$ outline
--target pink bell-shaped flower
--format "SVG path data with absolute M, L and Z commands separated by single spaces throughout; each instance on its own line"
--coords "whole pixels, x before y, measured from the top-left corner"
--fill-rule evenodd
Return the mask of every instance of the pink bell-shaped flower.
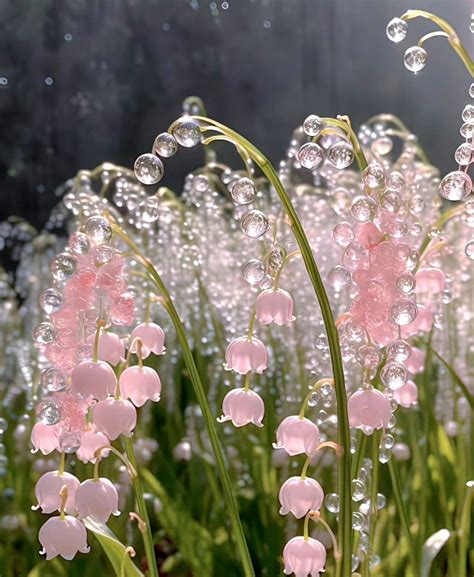
M 126 368 L 121 375 L 119 379 L 120 388 L 122 396 L 130 399 L 135 406 L 140 407 L 148 400 L 156 402 L 160 401 L 161 391 L 161 382 L 158 374 L 152 367 L 141 367 L 137 365 Z
M 263 401 L 259 395 L 250 389 L 240 388 L 231 390 L 224 398 L 223 403 L 223 415 L 217 420 L 221 423 L 231 420 L 234 426 L 239 427 L 252 423 L 259 427 L 263 426 L 262 421 L 265 409 Z
M 230 342 L 227 348 L 225 355 L 226 362 L 225 367 L 226 370 L 233 370 L 241 374 L 246 374 L 249 372 L 256 372 L 261 374 L 267 367 L 268 363 L 268 353 L 262 341 L 257 338 L 253 338 L 250 340 L 246 337 L 238 337 Z
M 39 553 L 45 556 L 48 561 L 59 555 L 67 560 L 72 560 L 75 556 L 77 552 L 85 553 L 89 553 L 90 549 L 87 543 L 87 533 L 84 524 L 74 517 L 67 515 L 63 518 L 60 516 L 53 517 L 47 520 L 45 524 L 39 529 L 39 540 L 43 548 Z
M 287 575 L 294 573 L 296 577 L 318 577 L 320 573 L 324 571 L 324 567 L 326 560 L 326 550 L 322 543 L 317 540 L 310 537 L 306 539 L 302 536 L 297 536 L 288 541 L 283 551 L 284 567 L 284 573 Z
M 99 335 L 98 348 L 98 356 L 99 360 L 107 362 L 114 366 L 125 359 L 125 348 L 122 340 L 114 333 L 103 330 Z M 88 339 L 89 344 L 93 345 L 95 340 L 95 335 L 91 335 Z
M 283 448 L 291 456 L 305 453 L 309 456 L 312 456 L 320 442 L 319 428 L 314 423 L 305 417 L 301 418 L 298 416 L 288 416 L 280 424 L 276 433 L 277 443 L 272 445 L 276 449 Z
M 130 401 L 123 399 L 108 398 L 96 404 L 92 409 L 93 421 L 97 429 L 102 432 L 112 441 L 116 439 L 122 434 L 128 437 L 132 436 L 133 430 L 136 426 L 137 416 L 135 407 Z
M 103 361 L 93 362 L 95 361 L 86 360 L 79 363 L 72 372 L 71 377 L 71 384 L 70 391 L 84 398 L 91 397 L 98 400 L 105 400 L 109 394 L 113 394 L 117 383 L 117 379 L 113 370 L 108 364 Z
M 409 408 L 413 405 L 417 404 L 418 398 L 418 389 L 416 384 L 412 380 L 408 380 L 403 386 L 395 390 L 394 391 L 394 398 L 397 403 L 401 406 L 405 408 Z
M 266 325 L 273 323 L 281 326 L 294 321 L 293 310 L 293 299 L 289 293 L 280 289 L 268 289 L 261 292 L 256 299 L 256 317 L 261 324 Z
M 137 352 L 137 346 L 133 341 L 138 338 L 142 340 L 142 346 L 141 350 L 142 354 L 142 358 L 147 358 L 152 352 L 156 355 L 160 355 L 164 354 L 165 333 L 159 325 L 150 322 L 148 323 L 143 323 L 134 328 L 130 337 L 131 351 L 135 353 Z
M 80 446 L 76 453 L 77 458 L 84 463 L 95 463 L 96 459 L 95 453 L 99 449 L 109 444 L 109 440 L 104 433 L 95 430 L 93 426 L 83 432 Z M 109 452 L 107 449 L 101 450 L 101 458 L 108 456 Z
M 70 514 L 75 514 L 75 495 L 80 483 L 78 479 L 70 473 L 64 472 L 62 474 L 58 471 L 50 471 L 41 476 L 37 482 L 35 488 L 35 494 L 38 504 L 33 509 L 41 508 L 41 512 L 45 514 L 50 514 L 60 510 L 61 500 L 60 492 L 63 486 L 67 486 L 67 499 L 65 505 L 65 511 Z
M 422 293 L 437 294 L 444 291 L 446 283 L 446 278 L 443 271 L 434 267 L 427 267 L 425 268 L 420 268 L 415 276 L 417 293 Z
M 59 450 L 59 430 L 57 425 L 47 425 L 41 422 L 37 422 L 32 428 L 31 437 L 31 442 L 34 447 L 32 451 L 34 453 L 39 450 L 43 455 L 47 455 L 51 453 L 55 450 Z
M 412 347 L 410 355 L 405 364 L 407 369 L 413 374 L 417 374 L 423 371 L 425 363 L 426 356 L 426 352 L 416 347 Z
M 109 479 L 100 477 L 99 479 L 90 479 L 82 482 L 77 490 L 75 500 L 78 516 L 80 519 L 91 516 L 103 523 L 107 523 L 111 515 L 119 515 L 118 505 L 119 499 L 117 491 L 114 485 Z
M 298 519 L 302 518 L 310 511 L 316 511 L 320 509 L 324 497 L 324 493 L 319 483 L 315 480 L 311 478 L 304 478 L 300 476 L 293 476 L 286 480 L 281 487 L 279 493 L 279 500 L 281 505 L 280 514 L 285 515 L 290 512 Z
M 375 429 L 387 428 L 391 420 L 392 412 L 389 399 L 380 391 L 371 387 L 371 388 L 357 391 L 351 395 L 348 401 L 348 408 L 349 422 L 350 426 L 361 429 L 367 435 L 371 435 Z

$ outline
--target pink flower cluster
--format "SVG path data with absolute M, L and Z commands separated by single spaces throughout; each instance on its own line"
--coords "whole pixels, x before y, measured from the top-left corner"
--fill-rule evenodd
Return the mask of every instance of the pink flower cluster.
M 74 257 L 77 263 L 74 272 L 54 289 L 48 289 L 50 308 L 48 321 L 54 328 L 55 341 L 42 345 L 46 357 L 52 365 L 43 372 L 42 383 L 46 391 L 38 406 L 39 420 L 33 427 L 31 439 L 34 450 L 47 455 L 56 450 L 63 454 L 76 453 L 78 459 L 86 463 L 94 463 L 115 450 L 110 444 L 121 436 L 131 437 L 137 422 L 137 408 L 149 400 L 160 401 L 161 385 L 159 376 L 154 369 L 143 365 L 143 360 L 151 354 L 160 355 L 164 353 L 165 334 L 159 325 L 149 322 L 136 326 L 128 339 L 119 337 L 110 330 L 114 325 L 123 326 L 133 323 L 135 312 L 134 298 L 126 289 L 128 282 L 124 258 L 108 243 L 90 247 L 94 238 L 77 232 L 69 241 L 70 250 L 80 244 L 82 253 Z M 116 488 L 110 480 L 99 476 L 97 467 L 93 478 L 81 482 L 73 475 L 64 471 L 63 463 L 59 470 L 47 472 L 38 480 L 35 491 L 39 509 L 46 515 L 59 510 L 61 516 L 50 518 L 40 530 L 39 539 L 48 560 L 60 555 L 66 559 L 72 559 L 78 551 L 85 553 L 89 551 L 83 519 L 90 516 L 102 523 L 107 523 L 110 516 L 118 514 L 118 496 Z M 138 356 L 138 365 L 129 366 L 131 352 Z M 126 342 L 130 349 L 126 356 Z

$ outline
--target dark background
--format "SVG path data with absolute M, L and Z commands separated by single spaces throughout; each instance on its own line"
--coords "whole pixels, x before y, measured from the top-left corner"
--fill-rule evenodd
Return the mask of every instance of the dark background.
M 410 21 L 408 40 L 396 46 L 385 38 L 386 22 L 411 7 L 433 11 L 452 23 L 470 51 L 474 35 L 469 32 L 471 1 L 463 0 L 215 0 L 0 0 L 0 220 L 14 213 L 41 227 L 56 201 L 55 188 L 82 168 L 91 168 L 106 160 L 131 166 L 136 155 L 149 150 L 154 139 L 180 112 L 182 98 L 194 93 L 204 98 L 209 114 L 242 132 L 277 162 L 283 154 L 292 131 L 310 112 L 322 115 L 350 114 L 355 127 L 374 113 L 390 111 L 400 116 L 418 136 L 433 162 L 445 172 L 453 168 L 452 154 L 459 143 L 460 114 L 467 101 L 470 78 L 445 40 L 436 37 L 428 45 L 429 63 L 417 77 L 403 69 L 403 51 L 434 27 L 426 20 Z M 183 152 L 167 163 L 166 184 L 179 188 L 185 174 L 196 164 L 196 154 Z

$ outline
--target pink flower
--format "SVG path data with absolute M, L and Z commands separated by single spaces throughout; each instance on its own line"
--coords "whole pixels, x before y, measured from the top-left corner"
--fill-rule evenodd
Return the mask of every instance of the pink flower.
M 272 445 L 276 449 L 283 448 L 291 456 L 305 453 L 309 456 L 312 456 L 320 442 L 319 429 L 313 422 L 306 418 L 301 418 L 298 416 L 288 416 L 280 424 L 276 433 L 277 443 Z
M 45 556 L 48 561 L 59 555 L 67 560 L 72 560 L 75 556 L 77 552 L 87 553 L 91 550 L 87 543 L 87 533 L 85 528 L 81 521 L 72 516 L 66 515 L 63 519 L 60 516 L 49 518 L 39 531 L 39 540 L 43 548 L 39 553 Z
M 34 448 L 32 452 L 41 451 L 44 455 L 48 455 L 55 450 L 59 450 L 59 441 L 58 436 L 59 430 L 57 425 L 46 425 L 41 422 L 37 422 L 33 427 L 31 434 L 31 441 Z
M 273 323 L 281 326 L 294 321 L 293 310 L 293 299 L 289 293 L 280 289 L 268 289 L 261 292 L 256 299 L 256 317 L 261 324 L 266 325 Z
M 132 436 L 132 432 L 136 425 L 137 417 L 136 410 L 134 406 L 130 401 L 123 399 L 108 398 L 108 399 L 101 401 L 92 408 L 93 421 L 98 430 L 102 432 L 112 441 L 116 439 L 122 434 L 128 437 Z
M 433 315 L 430 307 L 422 305 L 418 305 L 418 313 L 414 321 L 411 323 L 402 327 L 402 337 L 407 338 L 420 332 L 430 332 L 433 322 Z
M 118 495 L 117 490 L 111 481 L 106 478 L 99 478 L 98 480 L 90 479 L 82 482 L 77 490 L 75 501 L 79 519 L 91 516 L 103 523 L 107 523 L 111 514 L 116 516 L 120 514 L 118 507 Z
M 374 429 L 387 428 L 391 419 L 392 414 L 390 402 L 386 396 L 381 392 L 373 388 L 363 390 L 359 390 L 352 394 L 348 401 L 348 405 L 349 423 L 351 427 L 359 428 L 367 435 L 373 434 Z
M 284 564 L 284 573 L 287 575 L 294 573 L 296 577 L 318 577 L 320 572 L 324 571 L 324 567 L 326 560 L 326 549 L 319 541 L 310 537 L 307 539 L 301 536 L 292 538 L 286 545 L 283 552 Z
M 121 339 L 114 333 L 102 330 L 99 336 L 98 355 L 99 360 L 107 362 L 114 366 L 125 359 L 125 348 Z M 93 345 L 95 340 L 95 335 L 91 335 L 88 339 L 89 344 Z
M 154 369 L 149 367 L 131 366 L 124 370 L 119 379 L 120 388 L 122 396 L 131 400 L 135 406 L 140 407 L 148 400 L 156 402 L 160 401 L 161 389 L 161 382 L 158 374 Z
M 259 395 L 250 389 L 238 388 L 227 393 L 223 401 L 223 415 L 217 420 L 220 422 L 232 421 L 234 426 L 239 427 L 252 423 L 259 427 L 263 426 L 262 421 L 265 409 L 263 401 Z
M 300 476 L 293 476 L 285 481 L 281 487 L 279 493 L 279 500 L 281 505 L 280 514 L 285 515 L 291 511 L 296 518 L 302 518 L 310 511 L 316 511 L 320 509 L 324 497 L 324 493 L 319 483 L 315 480 L 311 478 L 303 478 Z
M 418 398 L 418 389 L 416 384 L 412 380 L 408 380 L 403 386 L 399 388 L 394 391 L 394 398 L 397 403 L 401 406 L 405 408 L 409 408 L 413 405 L 417 404 Z
M 65 507 L 65 511 L 71 514 L 75 513 L 75 495 L 80 483 L 78 479 L 72 474 L 65 472 L 61 474 L 57 471 L 50 471 L 41 476 L 37 482 L 35 488 L 35 494 L 38 504 L 33 509 L 41 508 L 41 512 L 45 514 L 49 514 L 60 510 L 61 500 L 60 494 L 61 488 L 65 485 L 68 491 Z
M 141 339 L 142 343 L 142 358 L 147 358 L 152 351 L 156 355 L 160 355 L 164 354 L 165 333 L 161 327 L 154 323 L 143 323 L 135 327 L 130 336 L 131 351 L 135 353 L 137 352 L 137 348 L 133 341 L 137 338 Z
M 412 347 L 410 355 L 405 364 L 407 369 L 413 374 L 417 374 L 423 371 L 425 363 L 426 352 L 416 347 Z
M 92 462 L 90 463 L 95 463 L 96 459 L 95 454 L 99 448 L 109 445 L 109 439 L 101 432 L 95 430 L 95 427 L 89 427 L 82 435 L 81 444 L 76 453 L 78 459 L 85 463 Z M 101 451 L 101 459 L 109 455 L 109 451 L 105 449 Z
M 415 276 L 417 291 L 421 293 L 437 294 L 444 291 L 446 282 L 445 274 L 442 270 L 432 267 L 427 267 L 425 268 L 420 268 Z
M 74 369 L 71 375 L 71 384 L 70 391 L 85 398 L 92 397 L 98 400 L 105 400 L 109 394 L 113 394 L 116 386 L 117 380 L 113 369 L 106 363 L 102 361 L 95 362 L 86 360 L 79 363 Z
M 135 301 L 134 296 L 130 293 L 126 292 L 116 296 L 114 295 L 109 312 L 112 322 L 117 325 L 123 325 L 127 326 L 132 324 L 134 322 L 135 314 Z
M 267 367 L 268 363 L 268 353 L 262 341 L 256 338 L 250 340 L 245 337 L 239 337 L 231 341 L 227 348 L 225 356 L 226 363 L 225 370 L 233 370 L 241 374 L 246 374 L 253 371 L 261 374 Z
M 366 223 L 361 223 L 357 224 L 355 233 L 355 237 L 357 241 L 362 247 L 366 249 L 370 249 L 382 241 L 384 235 L 371 221 Z

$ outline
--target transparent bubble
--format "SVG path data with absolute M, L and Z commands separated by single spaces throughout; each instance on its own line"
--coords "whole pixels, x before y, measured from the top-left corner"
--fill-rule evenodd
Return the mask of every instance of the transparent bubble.
M 314 391 L 310 396 L 307 403 L 309 407 L 316 407 L 318 404 L 320 400 L 320 397 L 318 392 L 316 391 Z
M 269 227 L 269 223 L 268 219 L 264 213 L 258 210 L 254 209 L 246 213 L 242 219 L 241 223 L 241 227 L 244 233 L 248 236 L 252 238 L 256 238 L 260 237 L 265 234 Z
M 338 291 L 351 285 L 351 273 L 344 267 L 340 265 L 337 265 L 331 269 L 328 274 L 328 280 L 331 286 L 337 291 Z
M 158 183 L 163 178 L 164 172 L 164 166 L 161 160 L 154 154 L 146 153 L 141 155 L 135 160 L 134 167 L 135 176 L 140 182 L 146 185 L 152 185 Z
M 251 203 L 255 200 L 257 192 L 254 182 L 248 178 L 241 178 L 232 184 L 230 191 L 232 198 L 237 204 L 244 205 Z
M 271 250 L 268 260 L 269 267 L 274 271 L 278 271 L 281 267 L 285 258 L 287 253 L 285 249 L 281 246 L 277 246 Z
M 64 432 L 59 438 L 59 444 L 60 448 L 63 452 L 67 454 L 71 454 L 75 452 L 80 448 L 81 444 L 81 435 L 76 432 Z
M 377 189 L 383 186 L 385 182 L 385 174 L 382 166 L 378 163 L 374 162 L 365 168 L 362 174 L 362 179 L 366 187 L 373 189 Z
M 56 312 L 60 309 L 63 299 L 62 293 L 53 288 L 46 289 L 40 296 L 39 303 L 41 308 L 45 313 L 49 315 Z
M 414 275 L 409 272 L 405 272 L 397 276 L 396 281 L 396 285 L 399 290 L 404 293 L 407 294 L 411 293 L 415 288 L 416 282 Z
M 418 46 L 414 46 L 407 49 L 404 56 L 404 64 L 407 69 L 413 73 L 417 73 L 423 69 L 426 63 L 427 59 L 427 54 L 426 50 Z
M 149 224 L 155 222 L 159 219 L 160 211 L 160 199 L 156 196 L 150 196 L 140 203 L 138 209 L 141 218 L 144 223 Z
M 402 298 L 397 300 L 391 307 L 390 312 L 391 321 L 400 326 L 404 326 L 409 324 L 414 321 L 418 313 L 418 308 L 415 302 L 409 299 Z
M 324 352 L 329 351 L 328 339 L 327 338 L 325 334 L 320 334 L 315 338 L 314 345 L 317 350 Z
M 366 517 L 361 512 L 357 512 L 357 511 L 352 513 L 352 527 L 354 530 L 359 532 L 363 530 L 365 526 L 366 522 Z
M 43 403 L 39 406 L 39 412 L 38 414 L 39 418 L 43 424 L 51 426 L 57 424 L 61 419 L 61 412 L 59 407 L 57 403 L 52 401 Z
M 363 479 L 356 478 L 352 480 L 352 501 L 358 502 L 365 498 L 367 489 L 366 485 Z
M 407 382 L 408 378 L 408 372 L 406 368 L 400 363 L 390 361 L 383 368 L 381 372 L 381 379 L 384 385 L 385 385 L 391 389 L 395 390 L 403 386 Z
M 257 259 L 251 259 L 243 266 L 242 271 L 242 275 L 245 280 L 251 285 L 255 285 L 259 283 L 264 279 L 265 275 L 265 267 L 264 263 Z
M 326 509 L 330 512 L 336 514 L 339 512 L 339 495 L 335 493 L 328 493 L 325 497 L 324 501 Z
M 454 157 L 457 163 L 462 166 L 467 166 L 472 162 L 473 154 L 473 148 L 471 144 L 467 143 L 463 143 L 456 149 Z
M 322 121 L 320 117 L 316 115 L 310 115 L 303 121 L 303 129 L 306 135 L 313 137 L 317 136 L 321 132 L 323 125 Z
M 44 370 L 41 375 L 41 386 L 48 392 L 56 392 L 64 390 L 66 387 L 66 383 L 67 383 L 65 375 L 58 370 L 52 367 Z
M 87 220 L 84 228 L 85 232 L 90 240 L 94 245 L 98 245 L 107 243 L 111 240 L 113 232 L 111 226 L 108 221 L 104 218 L 100 216 L 93 216 Z
M 72 255 L 68 253 L 60 253 L 55 257 L 51 263 L 50 268 L 53 277 L 56 281 L 60 281 L 65 280 L 71 277 L 75 272 L 77 263 L 77 259 Z
M 469 88 L 469 94 L 471 98 L 474 98 L 474 83 L 471 83 L 471 84 Z
M 198 144 L 202 138 L 202 134 L 198 123 L 188 116 L 183 116 L 177 123 L 173 129 L 173 134 L 177 142 L 184 147 L 192 147 Z
M 88 237 L 85 233 L 77 232 L 70 236 L 70 239 L 68 245 L 71 251 L 77 254 L 84 254 L 88 252 L 90 248 L 90 242 Z
M 474 123 L 474 105 L 470 104 L 467 104 L 463 110 L 462 115 L 463 122 L 470 123 L 470 124 Z
M 335 241 L 340 247 L 345 248 L 354 240 L 355 236 L 354 230 L 351 224 L 347 222 L 341 222 L 334 227 L 332 235 Z
M 391 212 L 397 212 L 400 208 L 403 202 L 401 197 L 397 189 L 388 187 L 384 192 L 381 199 L 381 204 L 382 208 Z
M 408 359 L 411 353 L 411 345 L 406 341 L 400 339 L 393 342 L 388 345 L 386 351 L 387 357 L 392 360 L 402 363 Z
M 299 150 L 297 154 L 298 160 L 302 166 L 310 170 L 316 168 L 322 161 L 324 157 L 324 150 L 318 144 L 314 143 L 305 143 Z
M 387 185 L 389 188 L 393 188 L 399 191 L 402 190 L 405 185 L 405 179 L 403 175 L 399 172 L 397 171 L 392 171 L 388 176 L 387 181 Z
M 55 341 L 56 335 L 55 327 L 52 323 L 46 322 L 42 322 L 34 328 L 33 333 L 33 337 L 36 343 L 40 345 L 44 345 L 49 344 Z
M 379 450 L 379 462 L 383 464 L 385 464 L 390 460 L 391 456 L 391 451 L 387 449 L 383 448 Z
M 386 34 L 388 39 L 394 43 L 398 43 L 404 40 L 407 34 L 408 26 L 406 21 L 399 18 L 392 18 L 387 25 L 386 30 Z
M 206 192 L 209 188 L 209 180 L 207 176 L 203 174 L 195 175 L 192 181 L 192 189 L 198 192 Z
M 368 345 L 364 345 L 359 348 L 356 355 L 356 359 L 359 363 L 359 364 L 365 368 L 372 369 L 377 367 L 380 363 L 381 358 L 380 352 L 377 348 Z
M 419 213 L 420 213 L 424 210 L 425 206 L 425 202 L 424 198 L 420 195 L 414 195 L 410 198 L 409 202 L 409 206 L 412 212 Z
M 391 138 L 385 136 L 378 138 L 372 142 L 371 147 L 372 151 L 377 155 L 384 156 L 388 154 L 392 151 L 393 147 L 393 142 Z
M 354 153 L 352 145 L 348 142 L 344 140 L 337 142 L 330 147 L 327 154 L 327 158 L 331 165 L 340 170 L 344 169 L 350 166 L 354 159 Z
M 377 204 L 375 200 L 368 196 L 362 195 L 356 197 L 353 201 L 351 207 L 351 214 L 353 218 L 360 222 L 367 222 L 372 220 L 375 218 L 377 211 Z
M 99 267 L 109 262 L 113 259 L 116 254 L 116 250 L 108 244 L 98 245 L 98 246 L 94 247 L 93 252 L 93 261 L 95 266 Z
M 154 142 L 154 150 L 155 154 L 165 158 L 171 157 L 175 155 L 178 148 L 178 144 L 176 140 L 173 135 L 167 132 L 163 132 L 157 136 Z
M 381 442 L 381 447 L 388 449 L 392 449 L 395 443 L 395 439 L 393 435 L 389 434 L 386 434 L 382 437 Z
M 274 287 L 274 279 L 268 274 L 267 273 L 261 281 L 260 281 L 258 286 L 263 290 L 266 290 Z
M 359 268 L 364 268 L 364 269 L 369 267 L 369 257 L 368 253 L 362 246 L 354 242 L 347 246 L 343 256 L 343 263 L 346 268 L 351 272 Z
M 353 572 L 357 571 L 358 568 L 360 564 L 360 559 L 357 555 L 353 554 L 352 553 L 351 560 L 351 571 Z
M 471 239 L 465 246 L 465 253 L 468 258 L 472 260 L 474 260 L 474 239 Z
M 468 139 L 472 139 L 474 135 L 474 124 L 472 123 L 465 123 L 461 125 L 460 129 L 460 133 L 464 138 Z

